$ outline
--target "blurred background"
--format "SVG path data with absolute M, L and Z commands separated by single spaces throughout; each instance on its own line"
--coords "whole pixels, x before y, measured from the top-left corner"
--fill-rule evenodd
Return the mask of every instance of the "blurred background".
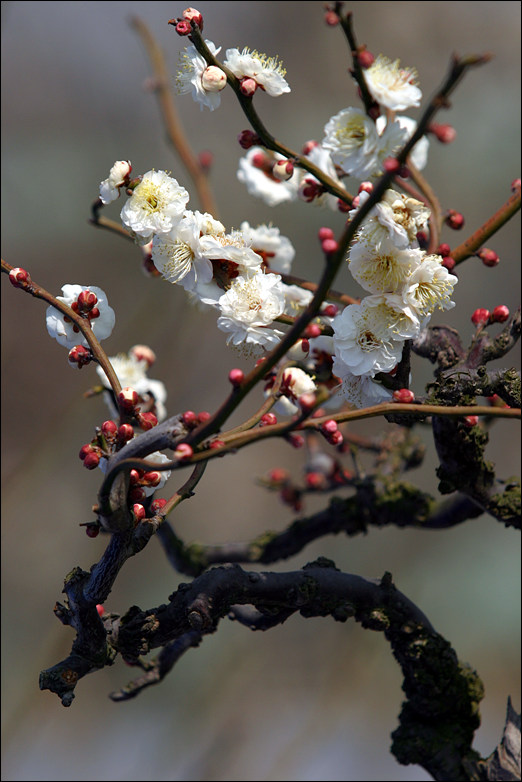
M 108 414 L 102 399 L 82 397 L 98 381 L 94 369 L 70 370 L 64 349 L 46 335 L 44 304 L 2 282 L 3 591 L 2 674 L 3 780 L 428 780 L 420 767 L 400 767 L 388 751 L 402 700 L 400 672 L 383 637 L 353 624 L 297 617 L 263 635 L 223 620 L 218 632 L 184 657 L 165 682 L 127 703 L 114 704 L 106 694 L 126 684 L 133 674 L 122 662 L 80 681 L 72 707 L 65 711 L 56 696 L 38 690 L 38 672 L 68 655 L 74 635 L 52 616 L 66 574 L 77 564 L 86 570 L 101 556 L 106 540 L 87 538 L 79 523 L 89 521 L 101 475 L 84 470 L 76 454 Z M 183 290 L 143 276 L 138 248 L 88 224 L 90 206 L 115 159 L 131 159 L 135 173 L 165 168 L 193 193 L 191 184 L 165 139 L 154 94 L 145 88 L 152 69 L 128 19 L 139 14 L 163 47 L 174 87 L 179 53 L 185 44 L 166 23 L 185 8 L 168 2 L 125 2 L 2 2 L 2 255 L 11 265 L 26 267 L 37 282 L 57 295 L 65 282 L 100 285 L 117 314 L 116 327 L 104 346 L 111 356 L 137 343 L 148 343 L 159 356 L 151 375 L 167 384 L 169 415 L 188 409 L 214 411 L 228 391 L 227 373 L 234 366 L 249 366 L 225 346 L 225 335 L 215 327 L 215 315 L 190 308 Z M 426 100 L 446 76 L 450 54 L 493 52 L 492 62 L 469 73 L 453 95 L 451 108 L 436 119 L 454 124 L 458 139 L 448 147 L 432 141 L 426 174 L 444 206 L 463 212 L 467 223 L 460 235 L 447 230 L 442 238 L 454 247 L 509 198 L 511 181 L 519 175 L 520 4 L 516 2 L 427 2 L 420 5 L 406 2 L 349 2 L 359 42 L 417 69 Z M 448 531 L 371 530 L 367 537 L 323 539 L 273 570 L 298 569 L 321 554 L 333 558 L 340 570 L 378 578 L 385 570 L 482 677 L 486 691 L 475 749 L 487 756 L 501 737 L 508 694 L 519 705 L 519 551 L 517 534 L 485 516 Z M 343 34 L 324 25 L 322 2 L 200 2 L 205 36 L 223 48 L 248 46 L 283 59 L 292 93 L 277 99 L 256 95 L 257 109 L 273 134 L 296 150 L 308 139 L 321 139 L 329 117 L 357 101 Z M 283 529 L 295 515 L 255 480 L 276 465 L 301 475 L 304 455 L 282 443 L 267 443 L 211 464 L 193 499 L 183 504 L 171 521 L 184 540 L 211 543 L 250 539 L 268 528 Z M 211 150 L 215 159 L 211 179 L 226 228 L 272 221 L 297 247 L 293 273 L 316 280 L 322 263 L 316 236 L 321 224 L 340 230 L 342 217 L 298 202 L 272 209 L 247 194 L 236 178 L 239 132 L 247 126 L 231 91 L 224 91 L 220 110 L 202 112 L 188 95 L 177 100 L 194 151 Z M 471 314 L 475 308 L 519 304 L 520 268 L 519 221 L 517 217 L 487 244 L 499 253 L 501 264 L 490 270 L 473 258 L 460 267 L 455 309 L 433 320 L 459 329 L 465 341 L 472 337 Z M 127 562 L 105 607 L 121 613 L 134 603 L 145 609 L 163 602 L 183 579 L 171 570 L 154 538 L 142 554 Z M 493 426 L 487 454 L 503 478 L 519 472 L 519 423 L 504 421 Z M 436 491 L 434 450 L 428 437 L 425 465 L 409 477 L 425 490 Z M 413 388 L 420 394 L 431 377 L 431 366 L 415 361 Z M 336 286 L 358 295 L 352 278 L 342 269 Z M 389 424 L 372 420 L 353 429 L 376 434 Z M 258 406 L 258 397 L 240 408 L 236 423 Z M 104 211 L 117 220 L 122 201 Z M 305 515 L 325 504 L 306 500 Z M 517 350 L 504 363 L 518 363 Z

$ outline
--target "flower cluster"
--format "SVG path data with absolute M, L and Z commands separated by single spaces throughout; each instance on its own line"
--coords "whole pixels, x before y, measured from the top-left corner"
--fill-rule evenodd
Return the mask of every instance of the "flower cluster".
M 405 340 L 415 338 L 426 325 L 435 309 L 447 310 L 455 306 L 451 298 L 457 279 L 443 265 L 441 256 L 428 254 L 419 248 L 416 236 L 426 225 L 430 212 L 421 202 L 390 189 L 385 194 L 381 202 L 373 208 L 357 233 L 349 254 L 349 268 L 354 278 L 370 295 L 363 298 L 360 304 L 349 305 L 333 320 L 334 338 L 334 356 L 333 371 L 342 381 L 342 392 L 347 401 L 359 407 L 377 403 L 391 398 L 391 392 L 375 381 L 376 374 L 393 372 L 401 359 Z M 370 196 L 364 190 L 359 196 L 359 207 Z

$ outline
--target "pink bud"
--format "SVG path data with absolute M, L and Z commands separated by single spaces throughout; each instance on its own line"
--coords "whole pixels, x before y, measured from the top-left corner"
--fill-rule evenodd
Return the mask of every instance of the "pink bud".
M 190 22 L 186 20 L 180 20 L 172 19 L 167 23 L 175 25 L 175 29 L 179 36 L 183 36 L 190 35 L 191 29 Z
M 310 154 L 313 149 L 319 146 L 319 142 L 318 142 L 314 140 L 310 140 L 306 142 L 305 143 L 302 148 L 302 154 L 306 156 Z
M 413 402 L 415 398 L 414 392 L 406 388 L 401 388 L 393 392 L 393 400 L 397 402 L 402 403 L 408 404 Z
M 508 320 L 510 313 L 509 308 L 505 305 L 499 305 L 494 308 L 491 314 L 490 318 L 490 322 L 497 322 L 502 323 Z
M 77 345 L 70 350 L 68 356 L 68 360 L 70 365 L 72 366 L 76 365 L 79 370 L 84 366 L 88 364 L 92 360 L 92 356 L 90 350 L 82 345 Z
M 325 482 L 325 478 L 321 473 L 315 472 L 308 472 L 305 477 L 305 482 L 308 489 L 315 490 L 319 489 L 324 487 Z
M 145 361 L 149 368 L 153 365 L 156 360 L 156 355 L 152 349 L 146 345 L 137 344 L 131 347 L 129 351 L 129 355 L 133 357 L 139 361 Z
M 226 75 L 223 70 L 216 66 L 211 65 L 205 69 L 201 77 L 201 84 L 204 91 L 212 93 L 216 93 L 222 90 L 226 87 L 227 79 Z
M 134 438 L 134 432 L 133 427 L 129 424 L 123 424 L 118 427 L 118 439 L 121 441 L 126 442 Z
M 229 372 L 228 378 L 230 382 L 234 388 L 239 388 L 242 384 L 244 380 L 244 373 L 241 369 L 235 368 Z
M 212 450 L 216 450 L 221 448 L 225 446 L 226 445 L 224 441 L 219 439 L 215 439 L 210 443 L 209 448 Z
M 135 469 L 131 469 L 129 473 L 130 485 L 133 486 L 138 484 L 138 483 L 141 479 L 141 472 Z
M 462 214 L 450 209 L 445 219 L 445 223 L 451 228 L 455 230 L 459 230 L 463 227 L 464 223 L 464 218 Z
M 329 26 L 336 26 L 339 22 L 339 16 L 335 12 L 331 10 L 327 10 L 324 15 L 324 19 L 325 23 Z
M 442 259 L 442 263 L 441 265 L 445 267 L 447 270 L 451 272 L 454 268 L 456 264 L 455 260 L 450 256 L 446 256 Z
M 332 254 L 338 250 L 339 245 L 335 239 L 325 239 L 321 244 L 322 249 L 325 254 L 328 255 Z
M 337 446 L 342 444 L 344 439 L 342 433 L 338 430 L 326 436 L 327 441 L 331 444 Z
M 101 617 L 104 615 L 105 611 L 104 606 L 101 604 L 97 604 L 96 607 L 97 612 L 100 617 Z
M 322 332 L 321 328 L 318 324 L 310 323 L 306 328 L 304 332 L 304 337 L 308 339 L 316 338 L 316 337 L 320 336 Z
M 331 304 L 327 304 L 321 312 L 321 315 L 328 317 L 335 317 L 338 313 L 338 306 L 330 303 Z
M 190 7 L 183 11 L 183 19 L 189 21 L 193 21 L 202 31 L 203 27 L 203 20 L 202 15 L 196 8 Z
M 83 460 L 83 464 L 85 468 L 91 470 L 96 468 L 99 464 L 100 460 L 100 456 L 94 451 L 87 452 Z
M 88 537 L 93 538 L 97 537 L 99 533 L 100 529 L 99 525 L 97 524 L 86 524 L 85 526 L 85 530 Z
M 283 159 L 285 160 L 279 160 L 273 165 L 271 174 L 279 181 L 288 181 L 293 176 L 294 170 L 294 166 L 291 160 Z
M 336 421 L 332 419 L 330 419 L 320 425 L 320 430 L 324 433 L 330 434 L 338 430 L 338 425 Z
M 347 203 L 341 199 L 339 198 L 337 201 L 337 210 L 342 213 L 348 213 L 351 209 L 352 207 Z
M 248 129 L 241 131 L 237 138 L 238 142 L 243 149 L 248 149 L 254 146 L 259 144 L 260 140 L 258 134 L 251 130 Z
M 450 255 L 451 251 L 449 244 L 445 243 L 441 243 L 437 248 L 435 252 L 443 257 L 448 256 Z
M 317 180 L 306 177 L 301 181 L 298 190 L 298 197 L 306 202 L 310 202 L 323 192 L 323 188 Z
M 214 160 L 214 156 L 212 152 L 208 150 L 204 150 L 198 153 L 198 160 L 201 167 L 205 172 L 209 172 L 213 164 Z
M 288 480 L 290 476 L 287 470 L 280 468 L 273 468 L 269 473 L 268 477 L 271 482 L 275 484 L 282 484 Z
M 145 499 L 146 494 L 143 488 L 139 487 L 135 487 L 130 489 L 128 496 L 133 503 L 138 502 Z
M 511 185 L 511 189 L 514 193 L 515 192 L 521 188 L 521 178 L 517 178 L 512 181 Z
M 303 413 L 310 413 L 316 405 L 317 401 L 315 394 L 309 392 L 305 392 L 297 399 Z
M 320 227 L 318 233 L 318 237 L 320 242 L 324 242 L 322 241 L 329 239 L 334 239 L 334 233 L 332 229 L 327 227 Z
M 167 502 L 167 500 L 163 498 L 159 498 L 154 500 L 153 500 L 150 505 L 150 509 L 153 514 L 160 512 Z
M 151 486 L 156 486 L 160 483 L 161 479 L 161 473 L 155 471 L 151 471 L 145 473 L 142 478 L 142 480 L 146 485 Z
M 455 128 L 448 124 L 441 124 L 433 123 L 428 128 L 429 132 L 433 133 L 439 142 L 446 144 L 451 143 L 455 140 L 457 134 Z
M 146 513 L 145 509 L 143 505 L 139 503 L 135 503 L 133 506 L 133 512 L 137 521 L 141 521 L 142 519 L 146 517 Z
M 397 159 L 392 157 L 387 157 L 383 162 L 383 168 L 385 172 L 392 173 L 397 173 L 401 170 L 401 165 Z
M 90 443 L 82 446 L 79 452 L 79 457 L 82 461 L 86 458 L 87 454 L 92 453 L 94 450 L 91 444 Z
M 271 413 L 265 413 L 261 418 L 259 424 L 259 426 L 266 426 L 275 425 L 277 422 L 277 418 L 275 414 Z
M 240 90 L 243 95 L 250 97 L 254 94 L 258 86 L 257 82 L 253 79 L 249 77 L 245 77 L 240 80 Z
M 369 193 L 370 195 L 373 191 L 374 187 L 373 183 L 368 181 L 365 181 L 360 184 L 358 189 L 358 193 L 365 192 Z
M 137 393 L 133 388 L 129 387 L 125 387 L 119 392 L 118 397 L 118 402 L 120 407 L 124 412 L 128 413 L 132 413 L 139 400 L 139 397 Z
M 287 440 L 294 448 L 298 449 L 303 447 L 305 443 L 305 439 L 302 435 L 291 432 L 285 436 Z
M 374 54 L 365 49 L 357 53 L 358 61 L 361 67 L 365 69 L 370 67 L 375 60 Z
M 194 411 L 189 410 L 182 413 L 182 419 L 183 423 L 187 428 L 191 429 L 196 427 L 198 423 L 198 417 Z
M 210 412 L 205 411 L 201 411 L 203 412 L 199 412 L 197 416 L 198 420 L 199 423 L 203 423 L 209 420 L 211 416 Z
M 470 416 L 465 416 L 463 420 L 464 420 L 465 425 L 469 427 L 472 427 L 477 425 L 479 420 L 479 417 L 475 415 L 468 415 Z
M 492 267 L 496 266 L 499 262 L 499 257 L 496 252 L 490 249 L 486 248 L 482 248 L 477 254 L 477 255 L 487 267 Z
M 488 322 L 490 317 L 490 311 L 484 308 L 477 308 L 473 313 L 471 317 L 472 323 L 477 326 L 489 323 Z
M 184 461 L 190 459 L 193 455 L 193 450 L 191 446 L 187 443 L 180 443 L 176 448 L 174 452 L 174 457 L 180 461 Z
M 14 287 L 24 287 L 32 283 L 29 273 L 25 269 L 17 267 L 10 270 L 9 275 L 10 281 Z
M 145 412 L 145 413 L 137 415 L 138 422 L 140 427 L 143 431 L 148 431 L 158 425 L 158 420 L 155 414 L 151 412 Z
M 117 434 L 118 428 L 115 422 L 111 420 L 108 420 L 103 422 L 101 426 L 101 430 L 105 437 L 111 439 Z

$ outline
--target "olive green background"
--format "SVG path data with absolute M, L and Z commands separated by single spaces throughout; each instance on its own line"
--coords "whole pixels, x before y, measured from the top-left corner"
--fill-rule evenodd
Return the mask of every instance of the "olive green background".
M 419 780 L 429 778 L 419 767 L 399 767 L 388 750 L 402 699 L 400 673 L 382 636 L 349 623 L 294 617 L 281 627 L 258 635 L 227 621 L 196 650 L 189 651 L 165 682 L 128 703 L 114 704 L 106 695 L 126 683 L 133 672 L 121 662 L 80 682 L 73 705 L 66 711 L 55 696 L 38 690 L 38 672 L 67 655 L 74 635 L 52 616 L 66 574 L 76 565 L 87 569 L 100 557 L 105 541 L 88 539 L 78 523 L 89 521 L 101 475 L 84 470 L 76 454 L 107 414 L 103 401 L 82 396 L 98 379 L 92 366 L 79 372 L 68 367 L 65 350 L 46 335 L 44 306 L 2 281 L 3 591 L 3 780 Z M 10 264 L 27 268 L 38 283 L 58 295 L 64 283 L 94 284 L 104 289 L 117 316 L 115 331 L 105 344 L 110 356 L 139 342 L 149 344 L 159 356 L 151 375 L 167 383 L 169 412 L 214 410 L 227 392 L 229 368 L 249 365 L 226 347 L 213 315 L 189 307 L 183 290 L 142 276 L 138 248 L 88 224 L 90 205 L 115 159 L 130 158 L 136 173 L 166 168 L 193 193 L 183 168 L 167 144 L 154 94 L 144 88 L 151 71 L 144 50 L 127 21 L 139 13 L 164 48 L 174 85 L 178 53 L 185 43 L 167 24 L 185 5 L 154 2 L 2 2 L 2 178 L 3 256 Z M 426 100 L 446 75 L 450 54 L 494 52 L 492 63 L 471 72 L 455 92 L 451 108 L 437 117 L 458 129 L 454 145 L 431 144 L 427 175 L 444 205 L 464 212 L 467 224 L 460 234 L 447 231 L 442 238 L 454 246 L 506 201 L 519 168 L 520 3 L 516 2 L 349 2 L 359 42 L 417 69 Z M 461 657 L 479 670 L 487 689 L 475 748 L 487 755 L 501 736 L 508 693 L 519 708 L 519 538 L 489 518 L 483 517 L 446 532 L 374 530 L 359 539 L 325 538 L 274 570 L 298 569 L 321 553 L 334 559 L 340 569 L 373 578 L 390 569 L 399 588 L 418 604 Z M 259 94 L 255 102 L 270 131 L 296 150 L 311 137 L 320 140 L 329 117 L 357 101 L 346 44 L 340 30 L 325 27 L 321 2 L 201 2 L 206 37 L 224 48 L 246 46 L 283 58 L 292 92 L 275 100 Z M 317 279 L 322 261 L 316 237 L 319 225 L 340 229 L 342 217 L 298 202 L 271 209 L 248 195 L 236 178 L 239 132 L 247 126 L 231 91 L 224 92 L 220 109 L 211 113 L 183 95 L 177 101 L 194 150 L 211 150 L 215 157 L 212 180 L 225 226 L 272 221 L 296 246 L 295 274 Z M 274 465 L 301 473 L 305 456 L 276 441 L 212 463 L 193 500 L 182 505 L 172 522 L 187 541 L 248 540 L 268 528 L 283 529 L 293 518 L 292 511 L 254 481 Z M 468 341 L 472 334 L 470 314 L 477 307 L 518 306 L 520 281 L 519 221 L 517 217 L 487 244 L 500 253 L 500 265 L 489 270 L 475 258 L 460 267 L 455 309 L 433 319 L 457 327 Z M 144 608 L 160 604 L 184 580 L 171 570 L 154 539 L 144 552 L 126 564 L 105 607 L 119 613 L 135 603 Z M 488 454 L 504 478 L 519 471 L 519 423 L 504 421 L 493 426 Z M 427 435 L 427 463 L 410 478 L 426 489 L 436 491 L 434 450 Z M 412 387 L 421 394 L 432 368 L 416 359 Z M 342 269 L 336 287 L 358 293 L 348 271 Z M 378 433 L 388 424 L 378 421 L 354 426 L 354 431 Z M 260 404 L 255 393 L 234 418 L 235 423 Z M 117 220 L 121 201 L 105 211 Z M 321 500 L 309 500 L 305 512 L 321 507 Z M 518 350 L 506 362 L 519 364 Z

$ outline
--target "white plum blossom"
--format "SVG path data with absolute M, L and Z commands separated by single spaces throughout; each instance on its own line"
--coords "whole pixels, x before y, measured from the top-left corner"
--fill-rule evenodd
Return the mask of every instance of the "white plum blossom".
M 157 234 L 153 237 L 152 250 L 152 259 L 155 266 L 165 279 L 170 282 L 179 284 L 188 290 L 193 290 L 198 280 L 204 284 L 211 282 L 213 272 L 211 262 L 205 254 L 201 240 L 205 235 L 220 236 L 225 235 L 225 228 L 222 223 L 216 220 L 208 213 L 186 211 L 180 221 L 167 234 Z
M 199 103 L 202 111 L 204 106 L 208 107 L 211 111 L 219 107 L 221 100 L 220 90 L 226 86 L 226 77 L 223 71 L 224 81 L 218 90 L 215 89 L 215 81 L 205 77 L 209 67 L 203 56 L 199 54 L 194 46 L 190 45 L 180 53 L 179 64 L 179 70 L 177 76 L 177 89 L 180 94 L 191 92 L 194 100 Z M 222 47 L 216 47 L 212 41 L 206 40 L 205 42 L 210 51 L 214 56 L 218 54 Z
M 153 402 L 154 406 L 152 410 L 159 421 L 165 420 L 167 414 L 165 406 L 167 395 L 165 385 L 161 381 L 152 379 L 147 377 L 148 363 L 145 359 L 139 359 L 131 350 L 128 354 L 121 353 L 109 358 L 111 364 L 122 387 L 132 387 L 142 399 L 148 402 Z M 116 418 L 120 413 L 114 403 L 112 393 L 103 395 L 104 396 L 112 416 Z M 103 385 L 110 392 L 111 386 L 102 368 L 99 366 L 95 369 Z
M 89 291 L 95 295 L 97 299 L 95 307 L 90 313 L 86 313 L 93 333 L 99 341 L 108 338 L 112 332 L 115 322 L 115 312 L 108 304 L 107 297 L 103 290 L 96 286 L 71 284 L 67 284 L 62 287 L 63 296 L 55 297 L 60 301 L 75 309 L 74 305 L 78 300 L 80 293 Z M 77 345 L 88 347 L 88 342 L 78 328 L 69 318 L 51 305 L 46 311 L 46 324 L 49 335 L 57 340 L 59 344 L 69 349 Z
M 425 134 L 415 145 L 409 155 L 409 159 L 414 166 L 419 170 L 424 169 L 427 163 L 429 144 L 429 140 Z M 402 129 L 406 131 L 406 135 L 402 141 L 404 145 L 412 136 L 417 128 L 417 122 L 411 118 L 402 115 L 395 117 L 395 121 Z M 386 117 L 380 115 L 375 122 L 378 133 L 381 134 L 384 132 L 387 122 Z
M 218 327 L 229 334 L 227 343 L 236 347 L 241 346 L 244 350 L 253 354 L 260 353 L 264 347 L 271 349 L 279 342 L 283 333 L 269 327 L 277 317 L 283 314 L 285 305 L 284 291 L 280 276 L 275 274 L 265 274 L 260 270 L 246 277 L 240 276 L 233 280 L 231 286 L 220 298 L 218 303 L 221 313 L 217 323 Z
M 374 100 L 383 106 L 393 111 L 401 111 L 413 107 L 419 107 L 423 92 L 416 86 L 417 73 L 414 69 L 401 68 L 399 59 L 393 62 L 383 55 L 378 55 L 372 65 L 364 71 L 364 76 L 368 89 Z
M 295 317 L 301 314 L 303 310 L 307 307 L 313 297 L 313 293 L 312 292 L 297 285 L 290 285 L 284 284 L 285 306 L 285 314 Z
M 265 91 L 273 97 L 292 91 L 285 79 L 286 72 L 280 60 L 276 57 L 269 57 L 254 50 L 250 51 L 246 46 L 241 53 L 238 48 L 227 49 L 224 63 L 238 79 L 251 78 Z
M 351 248 L 349 258 L 349 269 L 355 280 L 367 291 L 374 294 L 393 293 L 398 292 L 409 280 L 411 273 L 422 263 L 425 253 L 419 249 L 411 248 L 398 249 L 389 239 L 384 239 L 375 246 L 362 242 L 356 242 Z
M 248 274 L 261 268 L 263 258 L 250 247 L 250 239 L 240 230 L 233 230 L 225 234 L 208 234 L 201 237 L 201 251 L 210 261 L 221 262 L 227 267 L 231 263 L 236 265 L 239 274 Z
M 374 249 L 379 249 L 379 245 L 387 240 L 391 241 L 398 249 L 418 246 L 416 237 L 418 232 L 426 227 L 431 212 L 422 202 L 389 188 L 385 193 L 382 199 L 371 211 L 356 235 L 356 241 L 367 245 Z M 369 197 L 368 192 L 360 192 L 358 209 Z M 350 220 L 356 214 L 356 210 L 351 210 L 349 214 Z
M 282 203 L 296 200 L 299 183 L 299 177 L 296 169 L 290 179 L 285 181 L 277 180 L 262 168 L 255 165 L 256 156 L 261 154 L 274 162 L 278 160 L 287 160 L 278 153 L 268 151 L 255 146 L 248 150 L 247 154 L 239 160 L 239 168 L 237 174 L 238 180 L 245 185 L 249 194 L 261 199 L 270 206 L 276 206 Z
M 451 274 L 442 264 L 442 258 L 437 255 L 427 255 L 409 278 L 402 295 L 404 302 L 422 318 L 430 317 L 435 309 L 447 310 L 452 308 L 456 305 L 451 300 L 454 287 L 458 280 L 456 276 Z
M 240 226 L 240 230 L 249 242 L 252 249 L 262 258 L 264 263 L 269 271 L 281 274 L 286 274 L 290 273 L 291 267 L 295 254 L 295 250 L 291 242 L 286 236 L 281 236 L 279 228 L 274 226 L 263 224 L 254 228 L 245 220 Z
M 106 205 L 117 199 L 120 194 L 119 188 L 124 184 L 125 178 L 129 175 L 132 168 L 130 161 L 116 161 L 110 170 L 109 177 L 101 182 L 99 190 L 101 202 Z
M 381 384 L 376 381 L 369 375 L 354 375 L 344 361 L 337 356 L 334 355 L 332 371 L 341 381 L 341 385 L 338 392 L 340 396 L 350 404 L 358 408 L 363 408 L 376 405 L 385 402 L 389 402 L 393 399 L 392 391 L 386 388 Z
M 301 395 L 305 393 L 312 393 L 316 391 L 317 387 L 315 383 L 308 373 L 297 367 L 290 367 L 284 371 L 281 386 L 281 395 L 278 399 L 273 408 L 274 412 L 280 415 L 294 415 L 300 411 L 299 407 L 296 403 Z M 265 392 L 265 396 L 270 396 L 270 390 Z
M 377 372 L 390 372 L 401 359 L 404 340 L 416 336 L 420 329 L 420 322 L 411 309 L 404 304 L 398 296 L 389 294 L 381 296 L 374 295 L 364 298 L 360 304 L 349 305 L 333 321 L 335 355 L 341 358 L 354 375 L 369 375 L 373 377 Z
M 341 167 L 344 172 L 362 179 L 368 179 L 380 175 L 384 159 L 396 153 L 403 145 L 407 137 L 406 130 L 400 126 L 398 122 L 391 121 L 386 124 L 380 134 L 376 125 L 365 113 L 362 109 L 352 107 L 343 110 L 329 120 L 324 129 L 325 135 L 322 146 L 329 151 L 333 162 Z
M 189 198 L 188 191 L 164 171 L 156 171 L 152 170 L 144 174 L 141 182 L 135 187 L 133 193 L 124 206 L 121 212 L 121 219 L 124 225 L 128 228 L 141 244 L 146 244 L 156 234 L 168 233 L 181 220 Z

